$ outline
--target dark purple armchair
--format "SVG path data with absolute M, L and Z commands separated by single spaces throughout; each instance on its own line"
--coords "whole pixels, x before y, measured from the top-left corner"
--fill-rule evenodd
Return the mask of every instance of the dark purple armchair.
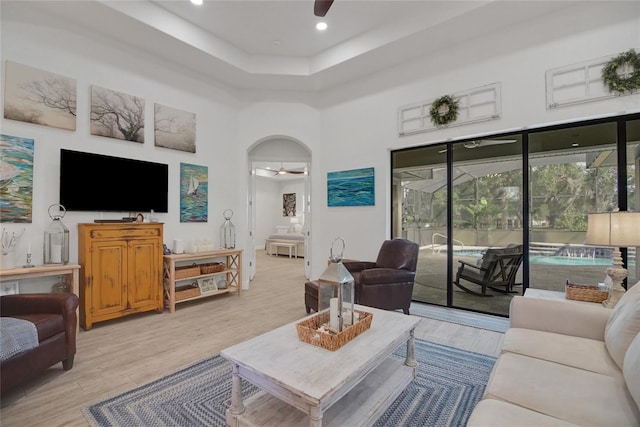
M 343 261 L 344 265 L 354 277 L 355 285 L 355 303 L 363 305 L 388 310 L 402 309 L 405 314 L 409 314 L 409 309 L 411 301 L 416 271 L 419 249 L 418 244 L 405 239 L 398 238 L 384 241 L 380 249 L 376 262 L 362 261 Z

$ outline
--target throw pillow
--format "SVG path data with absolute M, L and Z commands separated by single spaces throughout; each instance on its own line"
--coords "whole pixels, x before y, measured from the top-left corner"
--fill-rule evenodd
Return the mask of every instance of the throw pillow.
M 613 309 L 605 330 L 605 345 L 610 355 L 621 369 L 623 369 L 625 355 L 629 346 L 640 331 L 640 284 L 637 283 L 626 292 Z

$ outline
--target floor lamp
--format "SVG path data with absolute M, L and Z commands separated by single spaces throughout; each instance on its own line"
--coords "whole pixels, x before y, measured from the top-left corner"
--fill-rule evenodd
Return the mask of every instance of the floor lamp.
M 611 279 L 612 285 L 607 299 L 603 302 L 603 306 L 613 308 L 625 291 L 622 285 L 623 280 L 627 277 L 628 273 L 622 262 L 620 247 L 635 247 L 640 246 L 640 212 L 616 211 L 617 212 L 595 213 L 588 215 L 588 226 L 585 244 L 609 247 L 614 247 L 612 265 L 606 269 L 607 276 Z

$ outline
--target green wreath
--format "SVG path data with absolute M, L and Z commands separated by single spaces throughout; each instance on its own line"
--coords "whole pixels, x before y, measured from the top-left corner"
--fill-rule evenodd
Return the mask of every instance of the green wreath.
M 458 116 L 459 104 L 459 99 L 455 99 L 448 94 L 437 99 L 431 104 L 430 113 L 431 119 L 435 126 L 441 126 L 446 125 L 456 120 Z M 444 111 L 441 112 L 441 107 Z
M 634 49 L 632 49 L 627 52 L 621 54 L 615 57 L 604 66 L 602 70 L 602 78 L 605 85 L 610 92 L 616 92 L 623 94 L 626 92 L 632 92 L 635 90 L 640 88 L 640 54 L 636 53 Z M 624 78 L 618 75 L 617 69 L 626 64 L 634 68 L 632 74 L 628 77 Z

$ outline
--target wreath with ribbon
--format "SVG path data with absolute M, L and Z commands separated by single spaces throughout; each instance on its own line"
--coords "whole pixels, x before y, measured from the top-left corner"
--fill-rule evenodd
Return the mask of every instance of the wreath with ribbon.
M 621 94 L 633 91 L 640 88 L 640 54 L 636 53 L 633 48 L 627 52 L 621 54 L 615 57 L 604 66 L 602 70 L 602 78 L 605 85 L 610 92 L 617 92 Z M 624 65 L 628 65 L 633 68 L 631 75 L 627 77 L 620 76 L 616 71 Z
M 446 125 L 456 120 L 458 116 L 459 104 L 459 99 L 455 99 L 448 94 L 437 99 L 431 104 L 430 115 L 432 122 L 437 126 L 441 126 Z

